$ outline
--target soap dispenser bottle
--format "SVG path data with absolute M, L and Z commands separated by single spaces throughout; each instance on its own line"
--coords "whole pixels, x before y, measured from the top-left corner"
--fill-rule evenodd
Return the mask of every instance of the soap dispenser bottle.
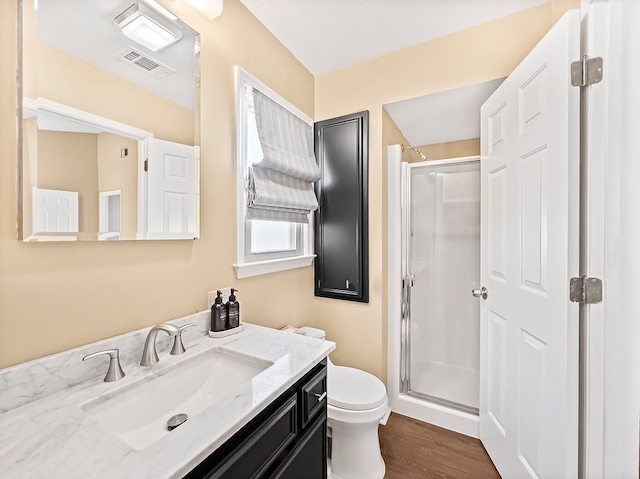
M 227 303 L 226 304 L 227 313 L 228 321 L 228 327 L 229 329 L 238 327 L 240 325 L 239 308 L 239 303 L 236 298 L 235 294 L 238 290 L 231 288 L 231 294 Z
M 225 304 L 223 304 L 222 295 L 221 291 L 217 291 L 217 296 L 215 299 L 214 303 L 211 307 L 211 331 L 216 332 L 220 332 L 226 330 L 228 327 L 228 321 L 227 308 Z

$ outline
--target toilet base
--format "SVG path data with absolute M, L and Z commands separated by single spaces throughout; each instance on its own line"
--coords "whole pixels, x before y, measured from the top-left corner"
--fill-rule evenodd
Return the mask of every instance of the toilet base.
M 336 475 L 332 473 L 331 465 L 331 461 L 329 458 L 327 466 L 327 479 L 348 479 Z M 382 470 L 381 475 L 375 477 L 367 478 L 365 479 L 383 479 L 385 475 L 386 469 L 383 462 L 383 466 Z
M 385 474 L 385 465 L 380 450 L 378 435 L 378 428 L 380 416 L 376 420 L 364 423 L 346 423 L 329 418 L 328 422 L 332 432 L 331 458 L 328 462 L 328 477 L 332 479 L 382 479 Z

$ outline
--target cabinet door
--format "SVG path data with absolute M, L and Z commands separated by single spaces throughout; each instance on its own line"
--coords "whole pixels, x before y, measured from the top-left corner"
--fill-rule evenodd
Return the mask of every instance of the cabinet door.
M 293 453 L 271 477 L 271 479 L 326 479 L 327 475 L 327 459 L 326 449 L 327 435 L 326 431 L 327 425 L 326 415 L 322 415 L 305 435 Z
M 325 297 L 363 302 L 368 302 L 368 136 L 368 111 L 348 115 L 315 123 L 315 153 L 321 172 L 321 178 L 316 185 L 319 207 L 316 215 L 315 232 L 315 295 Z
M 190 472 L 184 479 L 249 479 L 264 477 L 265 471 L 281 460 L 283 454 L 295 440 L 298 432 L 297 421 L 297 398 L 294 394 L 275 410 L 270 410 L 266 416 L 262 415 L 255 419 Z
M 296 397 L 294 396 L 269 419 L 265 422 L 263 426 L 238 449 L 231 458 L 212 478 L 217 479 L 255 478 L 261 477 L 263 473 L 278 457 L 285 448 L 294 441 L 297 431 L 296 423 L 297 407 Z

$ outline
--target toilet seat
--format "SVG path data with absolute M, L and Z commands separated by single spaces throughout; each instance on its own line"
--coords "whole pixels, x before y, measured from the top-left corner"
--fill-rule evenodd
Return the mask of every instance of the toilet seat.
M 377 408 L 387 402 L 386 389 L 384 383 L 376 377 L 371 374 L 364 371 L 348 367 L 338 366 L 329 367 L 328 376 L 328 404 L 337 408 L 354 411 L 363 411 Z

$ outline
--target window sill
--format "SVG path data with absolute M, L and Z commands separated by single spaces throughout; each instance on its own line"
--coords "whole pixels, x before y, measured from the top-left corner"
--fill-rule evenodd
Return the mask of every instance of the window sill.
M 305 255 L 290 258 L 276 259 L 272 260 L 239 264 L 234 264 L 233 266 L 235 273 L 237 279 L 241 279 L 256 276 L 310 266 L 313 262 L 316 255 Z

